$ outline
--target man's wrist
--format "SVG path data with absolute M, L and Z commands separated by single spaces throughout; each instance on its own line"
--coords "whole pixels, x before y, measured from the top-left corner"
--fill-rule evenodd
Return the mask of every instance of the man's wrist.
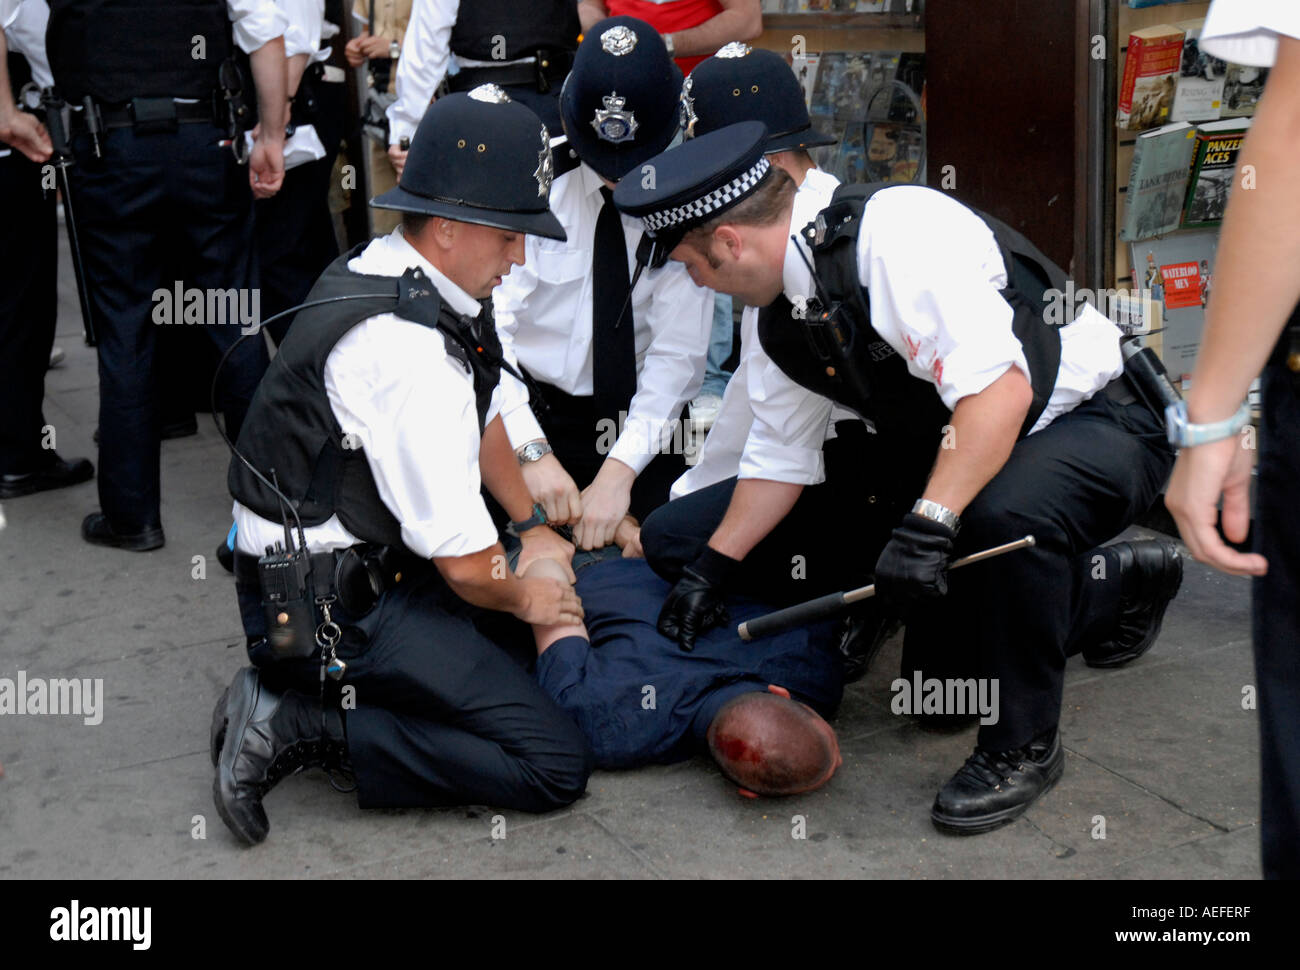
M 960 529 L 960 519 L 957 513 L 941 503 L 925 498 L 917 499 L 911 511 L 914 514 L 938 523 L 946 527 L 955 535 Z

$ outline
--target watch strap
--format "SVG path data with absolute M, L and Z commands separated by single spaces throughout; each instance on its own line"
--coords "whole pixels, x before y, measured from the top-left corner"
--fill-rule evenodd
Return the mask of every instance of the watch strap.
M 540 504 L 534 503 L 531 517 L 521 521 L 511 521 L 507 527 L 508 533 L 518 538 L 522 533 L 538 526 L 547 524 L 545 513 Z
M 520 466 L 539 460 L 546 455 L 554 453 L 552 448 L 547 441 L 533 441 L 521 447 L 517 455 Z
M 1249 421 L 1251 414 L 1249 400 L 1243 402 L 1240 408 L 1230 417 L 1216 422 L 1200 423 L 1191 423 L 1188 418 L 1186 401 L 1181 400 L 1166 407 L 1166 416 L 1168 439 L 1175 447 L 1184 448 L 1221 441 L 1236 435 Z

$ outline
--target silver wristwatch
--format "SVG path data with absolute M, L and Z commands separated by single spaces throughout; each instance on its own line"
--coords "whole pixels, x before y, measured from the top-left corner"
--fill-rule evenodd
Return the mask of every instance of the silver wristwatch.
M 1210 443 L 1233 437 L 1250 421 L 1251 413 L 1249 401 L 1245 401 L 1233 416 L 1219 421 L 1199 424 L 1189 422 L 1186 401 L 1179 400 L 1176 404 L 1169 405 L 1166 410 L 1167 434 L 1170 442 L 1174 447 L 1185 448 Z
M 552 448 L 546 441 L 535 441 L 524 445 L 517 454 L 520 466 L 536 461 L 553 452 Z
M 671 33 L 666 33 L 661 36 L 664 42 L 670 59 L 675 57 L 675 44 Z
M 911 510 L 914 513 L 940 523 L 951 529 L 954 534 L 960 530 L 960 519 L 956 514 L 946 507 L 938 503 L 924 499 L 918 499 Z
M 389 50 L 390 60 L 398 60 L 400 56 L 400 43 L 396 40 L 391 40 Z

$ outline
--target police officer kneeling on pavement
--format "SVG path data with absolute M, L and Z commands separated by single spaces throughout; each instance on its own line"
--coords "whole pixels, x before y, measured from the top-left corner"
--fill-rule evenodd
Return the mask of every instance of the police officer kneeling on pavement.
M 654 159 L 656 188 L 625 178 L 614 193 L 616 205 L 641 219 L 699 283 L 764 308 L 757 327 L 765 351 L 793 380 L 855 411 L 873 423 L 879 460 L 861 493 L 907 494 L 912 509 L 889 502 L 826 510 L 825 527 L 844 534 L 846 544 L 875 531 L 871 518 L 881 506 L 898 509 L 883 549 L 860 543 L 865 564 L 874 561 L 877 594 L 908 623 L 903 675 L 997 679 L 1001 716 L 981 725 L 975 752 L 939 792 L 930 815 L 939 829 L 961 835 L 988 831 L 1017 817 L 1061 777 L 1065 760 L 1058 732 L 1066 657 L 1080 651 L 1092 666 L 1117 666 L 1147 650 L 1182 577 L 1175 546 L 1161 542 L 1128 542 L 1100 548 L 1146 511 L 1167 479 L 1174 458 L 1148 387 L 1127 377 L 1118 328 L 1090 306 L 1065 326 L 1049 325 L 1050 291 L 1064 289 L 1064 274 L 1019 233 L 933 189 L 912 185 L 841 186 L 828 196 L 813 224 L 792 224 L 795 185 L 763 156 L 766 128 L 753 120 L 710 132 Z M 650 514 L 640 538 L 650 565 L 677 583 L 660 614 L 660 631 L 683 640 L 725 618 L 722 590 L 746 582 L 746 559 L 792 508 L 802 486 L 747 478 L 738 482 L 721 522 L 704 520 L 692 552 L 684 556 L 683 496 Z M 1028 535 L 1038 540 L 1033 547 L 947 575 L 952 559 Z
M 343 255 L 322 275 L 255 395 L 228 475 L 238 528 L 237 589 L 253 667 L 241 670 L 213 713 L 212 737 L 217 811 L 240 840 L 260 843 L 269 830 L 261 799 L 281 777 L 308 766 L 355 775 L 360 807 L 430 806 L 473 803 L 537 812 L 562 807 L 582 794 L 593 762 L 579 730 L 522 669 L 475 625 L 514 617 L 529 623 L 579 622 L 583 610 L 571 587 L 556 580 L 513 575 L 481 497 L 480 479 L 516 522 L 523 549 L 518 571 L 542 556 L 568 563 L 574 547 L 531 518 L 532 502 L 502 427 L 501 412 L 518 404 L 522 386 L 504 374 L 488 296 L 523 255 L 525 233 L 565 238 L 548 205 L 551 162 L 547 130 L 532 112 L 489 85 L 438 100 L 419 125 L 400 184 L 373 204 L 403 211 L 403 227 Z

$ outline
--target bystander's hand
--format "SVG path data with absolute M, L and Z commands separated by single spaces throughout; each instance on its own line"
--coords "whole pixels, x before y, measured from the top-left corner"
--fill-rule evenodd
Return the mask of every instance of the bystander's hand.
M 284 135 L 268 136 L 259 124 L 253 129 L 254 145 L 249 157 L 249 180 L 255 199 L 265 199 L 274 196 L 281 188 L 284 176 Z
M 344 55 L 350 67 L 358 67 L 366 60 L 374 58 L 388 58 L 390 48 L 390 41 L 382 36 L 372 36 L 367 30 L 363 30 L 359 35 L 353 38 L 345 45 Z
M 1165 504 L 1174 517 L 1181 537 L 1195 558 L 1230 574 L 1246 576 L 1264 575 L 1267 570 L 1267 561 L 1260 554 L 1236 552 L 1224 543 L 1216 530 L 1217 504 L 1222 497 L 1222 531 L 1233 542 L 1244 542 L 1250 527 L 1249 493 L 1254 450 L 1243 447 L 1240 435 L 1226 440 L 1185 448 L 1179 453 L 1165 497 Z
M 408 152 L 395 145 L 390 145 L 388 149 L 388 156 L 398 177 L 400 178 L 405 165 Z
M 0 107 L 0 141 L 15 148 L 31 161 L 41 163 L 48 160 L 52 153 L 52 143 L 46 130 L 42 123 L 31 115 L 15 108 Z

